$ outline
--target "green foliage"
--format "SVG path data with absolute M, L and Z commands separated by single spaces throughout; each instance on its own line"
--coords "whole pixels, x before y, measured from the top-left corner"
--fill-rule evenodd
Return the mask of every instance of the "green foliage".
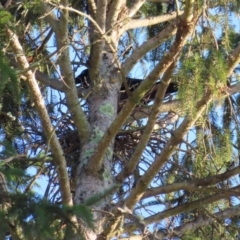
M 194 162 L 193 171 L 194 175 L 201 178 L 216 174 L 225 171 L 228 166 L 226 163 L 231 162 L 232 158 L 231 136 L 228 130 L 222 131 L 224 132 L 219 131 L 215 131 L 211 139 L 208 137 L 209 131 L 203 132 L 199 131 L 197 137 L 198 145 L 196 153 Z
M 1 150 L 0 154 L 0 158 L 7 158 L 9 157 L 17 154 L 16 150 L 9 141 L 5 140 L 1 141 L 0 142 L 0 146 L 2 150 Z
M 207 76 L 204 59 L 199 53 L 193 53 L 192 55 L 183 60 L 183 62 L 179 71 L 175 79 L 175 80 L 178 84 L 179 88 L 178 95 L 179 98 L 183 98 L 186 100 L 183 102 L 188 104 L 183 104 L 184 109 L 188 112 L 193 113 L 196 100 L 199 100 L 202 96 L 205 87 Z
M 14 94 L 14 96 L 19 96 L 19 91 L 17 77 L 16 73 L 12 67 L 10 66 L 9 62 L 4 55 L 0 52 L 0 89 L 0 93 L 2 96 L 4 90 L 7 84 L 10 89 L 12 94 Z
M 156 3 L 148 2 L 142 6 L 140 10 L 141 13 L 146 16 L 157 16 L 157 15 L 166 13 L 166 4 L 164 3 Z
M 219 94 L 219 89 L 220 91 L 226 86 L 227 72 L 227 68 L 226 64 L 225 57 L 222 51 L 210 50 L 209 55 L 205 62 L 205 71 L 209 72 L 208 73 L 208 77 L 207 75 L 209 81 L 207 84 L 207 85 L 214 94 L 217 95 Z
M 22 8 L 23 6 L 25 10 L 26 9 L 30 10 L 34 13 L 38 13 L 40 12 L 39 9 L 41 6 L 41 0 L 35 0 L 31 1 L 23 0 L 22 3 Z
M 218 156 L 218 158 L 223 158 L 226 163 L 227 158 L 228 159 L 231 159 L 232 155 L 232 149 L 231 145 L 232 137 L 228 129 L 224 129 L 224 131 L 223 132 L 219 134 L 215 134 L 213 138 L 213 145 L 215 149 L 216 157 Z
M 4 212 L 0 211 L 0 223 L 1 221 L 0 228 L 0 239 L 5 239 L 5 236 L 8 231 L 8 224 L 5 218 L 5 216 Z
M 16 192 L 23 191 L 27 188 L 30 183 L 32 179 L 32 177 L 28 172 L 28 162 L 26 161 L 18 161 L 14 160 L 16 161 L 3 162 L 5 161 L 1 162 L 0 169 L 0 174 L 1 172 L 4 176 L 6 180 L 8 190 L 12 193 Z
M 71 210 L 72 214 L 76 214 L 76 216 L 80 217 L 85 225 L 89 228 L 94 229 L 94 224 L 92 212 L 90 210 L 87 206 L 83 204 L 78 204 L 80 205 L 74 205 Z
M 41 1 L 39 0 L 29 1 L 23 0 L 16 10 L 13 8 L 11 12 L 15 17 L 17 21 L 21 21 L 21 23 L 23 23 L 28 24 L 31 20 L 31 24 L 37 26 L 36 24 L 40 15 L 40 13 Z
M 214 224 L 211 224 L 205 227 L 203 227 L 193 232 L 187 232 L 183 235 L 181 239 L 184 240 L 198 240 L 205 239 L 218 240 L 220 239 L 235 240 L 237 236 L 236 232 L 234 235 L 232 231 L 231 230 L 230 232 L 228 227 L 224 227 L 221 223 L 216 220 Z
M 36 239 L 36 234 L 38 239 L 45 239 L 51 237 L 55 239 L 62 239 L 64 234 L 64 229 L 65 224 L 73 224 L 70 219 L 71 214 L 75 214 L 84 224 L 85 228 L 93 229 L 93 217 L 91 211 L 84 205 L 76 205 L 73 207 L 69 207 L 50 203 L 50 202 L 35 195 L 31 194 L 23 194 L 19 193 L 6 196 L 9 202 L 8 207 L 1 211 L 0 212 L 0 219 L 4 219 L 6 223 L 13 223 L 22 229 L 22 234 L 25 239 Z M 1 229 L 3 233 L 8 231 L 7 225 L 1 224 Z
M 5 56 L 4 57 L 2 53 L 0 53 L 0 126 L 4 126 L 4 130 L 8 140 L 12 139 L 15 135 L 19 134 L 19 129 L 17 121 L 19 109 L 20 95 L 20 89 L 16 73 L 13 68 L 11 68 L 8 61 Z
M 228 52 L 229 51 L 231 51 L 234 47 L 238 46 L 237 45 L 240 41 L 240 34 L 236 32 L 235 32 L 233 28 L 230 28 L 227 32 L 223 32 L 223 33 L 219 40 L 220 46 L 223 49 Z
M 232 106 L 233 100 L 230 96 L 230 98 L 225 99 L 223 103 L 223 127 L 226 129 L 230 129 L 231 127 L 231 123 L 233 122 L 232 113 L 233 108 L 232 110 L 233 104 Z
M 7 23 L 12 20 L 12 16 L 9 12 L 5 10 L 0 8 L 0 26 L 1 28 Z
M 210 49 L 206 56 L 202 55 L 198 52 L 189 53 L 189 56 L 182 60 L 181 67 L 178 72 L 175 76 L 175 80 L 178 84 L 179 87 L 178 96 L 180 99 L 184 99 L 183 108 L 189 113 L 193 114 L 195 110 L 196 102 L 201 99 L 207 89 L 213 93 L 214 95 L 218 97 L 226 85 L 226 81 L 227 77 L 226 72 L 226 64 L 224 56 L 222 52 L 212 49 Z M 189 104 L 184 104 L 186 102 Z

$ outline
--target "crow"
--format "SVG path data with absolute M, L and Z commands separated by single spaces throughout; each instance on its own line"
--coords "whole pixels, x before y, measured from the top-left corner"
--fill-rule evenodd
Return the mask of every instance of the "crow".
M 89 71 L 90 70 L 86 69 L 82 71 L 80 75 L 79 75 L 75 78 L 75 82 L 76 84 L 80 84 L 82 88 L 88 88 L 90 84 L 90 80 Z M 128 86 L 130 92 L 134 91 L 140 84 L 143 80 L 134 78 L 126 77 L 126 79 Z M 157 82 L 152 88 L 146 95 L 145 98 L 146 98 L 148 102 L 152 100 L 154 100 L 158 87 L 158 85 L 162 82 Z M 165 93 L 165 97 L 166 96 L 170 94 L 175 93 L 179 90 L 176 83 L 170 83 L 167 88 Z M 126 100 L 128 97 L 124 84 L 123 83 L 120 89 L 120 95 L 119 99 L 122 100 Z

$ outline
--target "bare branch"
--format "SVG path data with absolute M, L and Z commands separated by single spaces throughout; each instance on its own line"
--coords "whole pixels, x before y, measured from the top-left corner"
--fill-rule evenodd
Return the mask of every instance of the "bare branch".
M 161 168 L 166 162 L 170 157 L 175 150 L 177 146 L 182 140 L 185 135 L 188 131 L 195 123 L 197 120 L 202 114 L 212 99 L 210 94 L 209 94 L 204 97 L 204 100 L 198 102 L 197 107 L 198 111 L 196 112 L 196 116 L 195 116 L 191 118 L 190 117 L 186 117 L 184 121 L 182 123 L 174 132 L 172 136 L 167 143 L 159 156 L 148 169 L 138 182 L 136 186 L 126 200 L 126 204 L 128 208 L 132 209 L 137 201 L 139 201 L 142 197 L 144 193 L 151 181 L 154 176 L 158 173 Z
M 130 8 L 128 14 L 129 18 L 133 17 L 136 13 L 146 1 L 147 0 L 135 0 L 132 7 Z
M 185 118 L 185 119 L 175 132 L 166 145 L 159 156 L 140 179 L 135 187 L 132 192 L 126 200 L 126 206 L 131 209 L 132 209 L 137 201 L 141 199 L 144 193 L 152 179 L 171 155 L 177 146 L 181 141 L 190 128 L 194 125 L 196 121 L 201 115 L 205 110 L 208 105 L 212 100 L 213 95 L 209 92 L 197 103 L 196 107 L 197 111 L 193 118 L 189 116 Z M 239 50 L 238 46 L 234 52 L 234 56 L 236 56 L 232 62 L 231 60 L 231 65 L 229 64 L 228 74 L 231 74 L 232 66 L 236 66 L 238 57 L 237 53 L 240 49 Z
M 239 204 L 237 205 L 229 208 L 229 209 L 215 213 L 212 217 L 202 215 L 194 220 L 190 222 L 181 225 L 172 229 L 168 229 L 160 230 L 152 234 L 153 236 L 150 235 L 149 238 L 147 237 L 146 239 L 159 239 L 176 237 L 180 237 L 189 232 L 191 232 L 201 227 L 207 226 L 211 224 L 216 221 L 216 219 L 219 221 L 223 221 L 224 219 L 233 217 L 239 215 L 240 211 L 240 206 Z M 141 240 L 142 236 L 138 235 L 136 236 L 130 236 L 127 238 L 121 238 L 121 240 Z
M 114 0 L 116 1 L 112 1 L 110 4 L 108 12 L 108 18 L 106 24 L 106 31 L 109 31 L 112 27 L 114 23 L 117 23 L 117 20 L 119 16 L 119 14 L 126 6 L 126 0 Z
M 177 13 L 178 12 L 171 12 L 173 13 L 158 16 L 146 18 L 144 19 L 133 19 L 128 22 L 124 27 L 124 31 L 131 29 L 139 28 L 144 27 L 161 23 L 173 20 L 180 15 L 183 14 L 183 11 L 181 11 L 180 11 L 178 16 Z
M 65 87 L 65 86 L 63 82 L 64 81 L 59 81 L 59 79 L 53 78 L 49 78 L 49 76 L 47 74 L 43 73 L 42 72 L 37 70 L 35 73 L 35 76 L 38 81 L 56 90 L 63 92 Z
M 115 119 L 109 128 L 100 141 L 98 145 L 97 149 L 89 161 L 87 165 L 88 170 L 92 172 L 98 171 L 101 167 L 103 157 L 110 143 L 116 135 L 119 129 L 129 116 L 132 111 L 136 105 L 150 88 L 155 81 L 157 77 L 164 73 L 172 63 L 173 63 L 180 53 L 188 38 L 192 32 L 194 24 L 186 24 L 185 28 L 179 30 L 181 37 L 177 38 L 175 42 L 171 48 L 168 54 L 167 53 L 155 68 L 133 93 L 126 103 L 121 111 Z M 199 18 L 195 17 L 195 21 Z
M 150 51 L 158 46 L 169 38 L 175 35 L 177 31 L 177 21 L 173 21 L 173 22 L 158 34 L 154 37 L 150 39 L 145 42 L 140 46 L 136 48 L 130 56 L 130 57 L 126 59 L 126 60 L 122 65 L 122 71 L 127 75 L 134 65 L 144 56 Z
M 205 187 L 219 183 L 224 181 L 235 175 L 239 174 L 240 168 L 240 167 L 236 167 L 231 170 L 225 172 L 221 174 L 206 178 L 199 179 L 193 180 L 187 182 L 175 183 L 168 185 L 163 186 L 146 190 L 146 191 L 142 197 L 142 199 L 143 199 L 160 194 L 164 194 L 176 191 L 185 190 L 193 192 L 196 191 L 204 191 L 204 187 Z
M 89 59 L 90 73 L 93 85 L 99 73 L 101 60 L 102 58 L 102 53 L 105 46 L 105 41 L 103 41 L 102 36 L 104 32 L 105 34 L 106 28 L 106 17 L 107 5 L 107 0 L 98 1 L 96 16 L 96 22 L 99 27 L 102 31 L 97 31 L 93 28 L 90 32 L 90 37 L 92 45 Z M 91 26 L 91 21 L 90 24 Z
M 165 73 L 162 81 L 157 91 L 153 107 L 146 126 L 138 144 L 131 158 L 120 173 L 116 176 L 117 181 L 123 182 L 125 178 L 127 178 L 134 170 L 139 161 L 140 158 L 148 142 L 155 125 L 156 120 L 159 113 L 158 109 L 159 109 L 162 104 L 166 90 L 171 80 L 171 76 L 174 70 L 175 66 L 175 62 L 174 62 Z
M 136 203 L 136 202 L 140 200 L 144 192 L 147 188 L 153 178 L 172 154 L 177 146 L 181 141 L 184 136 L 187 132 L 196 122 L 212 99 L 211 94 L 207 94 L 204 98 L 204 100 L 198 102 L 196 109 L 198 109 L 193 117 L 186 118 L 175 132 L 166 145 L 159 156 L 148 169 L 138 182 L 136 186 L 132 191 L 128 197 L 125 202 L 126 206 L 130 209 L 132 209 Z M 183 29 L 185 30 L 184 32 L 181 26 L 178 30 L 175 43 L 173 46 L 176 44 L 177 48 L 173 52 L 177 54 L 171 57 L 174 59 L 178 57 L 179 52 L 182 48 L 187 40 L 188 37 L 192 31 L 194 22 L 198 19 L 198 16 L 196 15 L 195 21 L 190 18 L 189 15 L 193 16 L 191 11 L 186 14 L 188 15 L 184 14 L 185 19 L 182 19 L 183 23 L 179 23 L 186 27 L 188 24 L 188 28 Z M 135 92 L 140 91 L 141 86 L 144 86 L 144 81 Z M 155 68 L 149 76 L 150 77 L 154 71 L 158 68 Z M 172 49 L 170 49 L 169 54 L 171 53 Z M 189 22 L 190 21 L 193 23 L 189 24 Z M 189 4 L 193 4 L 192 2 Z M 163 68 L 163 66 L 160 67 Z
M 102 1 L 97 1 L 97 8 L 96 17 L 96 21 L 98 25 L 101 29 L 102 32 L 105 32 L 106 30 L 106 14 L 108 3 L 108 1 L 106 0 L 100 0 Z
M 88 137 L 89 133 L 89 125 L 86 117 L 79 103 L 76 87 L 70 60 L 68 42 L 68 11 L 69 11 L 68 7 L 61 5 L 60 9 L 62 10 L 63 14 L 60 22 L 57 26 L 53 20 L 52 15 L 47 14 L 46 19 L 49 23 L 53 29 L 56 35 L 57 47 L 58 51 L 61 52 L 58 60 L 63 78 L 62 80 L 68 85 L 64 87 L 64 91 L 66 95 L 66 100 L 69 107 L 70 112 L 75 123 L 75 125 L 78 131 L 79 137 L 83 143 Z M 47 7 L 43 2 L 41 7 L 46 11 Z
M 8 193 L 8 189 L 6 181 L 4 174 L 0 172 L 0 192 L 3 193 Z
M 160 239 L 165 238 L 165 237 L 170 238 L 174 236 L 178 236 L 179 237 L 183 235 L 188 232 L 196 230 L 198 228 L 210 225 L 211 224 L 216 221 L 216 219 L 223 221 L 224 219 L 233 217 L 239 215 L 240 211 L 240 205 L 235 205 L 237 206 L 230 207 L 229 209 L 213 214 L 213 217 L 209 217 L 201 216 L 197 218 L 193 221 L 186 223 L 178 227 L 176 227 L 172 229 L 169 231 L 160 231 L 156 232 L 155 236 Z
M 219 190 L 219 192 L 210 196 L 205 197 L 198 200 L 186 203 L 176 207 L 174 207 L 153 215 L 149 217 L 144 220 L 145 224 L 148 224 L 159 221 L 167 217 L 174 216 L 184 211 L 185 212 L 190 211 L 194 209 L 198 208 L 207 204 L 209 204 L 225 198 L 227 198 L 231 196 L 238 196 L 240 193 L 240 187 L 238 186 L 233 188 L 225 190 L 225 191 L 222 189 Z
M 46 3 L 42 2 L 41 3 L 41 10 L 43 13 L 43 17 L 40 18 L 46 18 L 47 20 L 50 24 L 54 30 L 59 29 L 59 24 L 60 24 L 59 20 L 55 15 L 53 12 L 54 9 L 51 9 Z
M 163 113 L 172 111 L 182 116 L 186 113 L 183 111 L 182 110 L 182 105 L 183 103 L 181 99 L 177 99 L 179 100 L 172 100 L 164 103 L 160 106 L 159 107 L 159 113 Z M 146 106 L 140 106 L 142 107 L 138 110 L 140 111 L 134 111 L 131 115 L 126 121 L 125 123 L 129 123 L 140 119 L 149 118 L 151 111 L 152 106 L 150 105 Z M 240 92 L 240 84 L 238 81 L 237 83 L 225 89 L 224 92 L 220 93 L 223 95 L 221 96 L 216 96 L 217 99 L 216 100 L 220 98 L 224 98 L 230 95 L 233 95 Z
M 148 2 L 159 3 L 169 3 L 169 1 L 167 0 L 147 0 Z
M 51 148 L 55 163 L 57 166 L 60 188 L 64 203 L 68 205 L 72 205 L 73 204 L 71 196 L 70 185 L 68 177 L 65 157 L 60 144 L 56 135 L 47 111 L 41 92 L 37 83 L 35 77 L 34 73 L 30 70 L 25 72 L 26 80 L 30 89 L 31 89 L 32 97 L 34 101 L 35 105 L 42 123 L 43 128 Z M 25 69 L 29 68 L 29 64 L 16 34 L 15 34 L 9 29 L 7 29 L 6 32 L 7 35 L 10 40 L 10 45 L 12 49 L 16 56 L 17 61 L 21 69 Z

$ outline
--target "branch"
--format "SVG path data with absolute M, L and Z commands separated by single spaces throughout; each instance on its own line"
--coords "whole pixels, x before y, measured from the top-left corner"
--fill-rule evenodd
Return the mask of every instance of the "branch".
M 206 216 L 208 217 L 202 216 L 197 218 L 193 221 L 186 223 L 180 226 L 167 231 L 159 231 L 154 235 L 159 239 L 168 238 L 172 238 L 173 236 L 177 236 L 179 237 L 190 231 L 192 232 L 198 228 L 210 225 L 218 219 L 221 221 L 227 218 L 230 218 L 236 216 L 240 214 L 240 204 L 235 206 L 229 208 L 229 209 L 213 214 L 213 217 Z
M 148 119 L 148 121 L 138 144 L 131 158 L 120 173 L 116 176 L 116 180 L 119 182 L 123 182 L 128 176 L 132 174 L 132 173 L 136 167 L 143 152 L 148 143 L 149 139 L 150 138 L 155 125 L 156 120 L 159 113 L 158 109 L 159 109 L 162 104 L 166 90 L 171 80 L 171 76 L 174 70 L 175 66 L 175 62 L 174 62 L 165 73 L 163 77 L 162 81 L 158 88 L 155 99 L 153 107 L 151 110 L 151 113 Z
M 228 60 L 228 78 L 232 73 L 233 71 L 237 66 L 240 62 L 240 44 L 237 45 L 239 46 L 237 46 L 229 57 Z
M 152 164 L 138 182 L 136 186 L 132 191 L 128 197 L 125 202 L 126 206 L 130 209 L 132 209 L 136 203 L 141 199 L 145 191 L 155 175 L 158 173 L 161 168 L 167 161 L 175 150 L 176 148 L 181 142 L 183 138 L 190 128 L 194 125 L 198 118 L 202 115 L 206 108 L 213 99 L 213 94 L 208 90 L 201 100 L 197 102 L 196 107 L 196 113 L 192 116 L 187 116 L 180 126 L 175 130 L 170 139 L 163 149 L 161 153 Z M 237 47 L 229 58 L 228 62 L 230 62 L 228 66 L 228 76 L 230 76 L 232 72 L 230 72 L 234 69 L 232 66 L 237 66 L 240 52 L 240 47 Z M 190 1 L 186 2 L 187 10 L 193 8 L 189 4 Z M 178 32 L 176 39 L 181 39 L 183 36 L 178 36 Z M 186 19 L 190 20 L 187 14 Z M 190 16 L 192 11 L 189 11 Z
M 182 107 L 183 101 L 180 99 L 177 100 L 172 100 L 164 103 L 160 106 L 159 107 L 158 112 L 159 110 L 159 114 L 167 112 L 174 112 L 182 116 L 186 113 L 182 111 Z M 151 111 L 152 106 L 150 105 L 146 105 L 148 106 L 140 106 L 142 107 L 138 110 L 133 112 L 125 122 L 126 124 L 140 119 L 149 118 Z M 223 92 L 222 91 L 222 96 L 216 96 L 216 97 L 219 101 L 219 98 L 224 98 L 230 95 L 233 95 L 237 93 L 240 93 L 240 82 L 237 82 L 237 83 L 229 87 Z
M 58 61 L 63 78 L 62 80 L 67 84 L 64 86 L 64 90 L 66 97 L 66 101 L 78 132 L 79 137 L 81 140 L 81 145 L 88 137 L 90 128 L 86 117 L 83 111 L 80 106 L 77 92 L 74 78 L 70 60 L 69 49 L 68 44 L 67 46 L 68 40 L 68 12 L 69 10 L 67 6 L 61 5 L 60 9 L 61 9 L 63 15 L 60 19 L 60 22 L 56 25 L 53 21 L 53 16 L 48 13 L 45 17 L 47 21 L 48 21 L 56 35 L 57 49 L 60 54 L 58 60 Z M 45 10 L 50 9 L 42 2 L 41 4 L 43 9 Z M 65 0 L 63 4 L 66 4 Z
M 41 2 L 41 10 L 43 14 L 43 17 L 40 18 L 46 18 L 47 20 L 54 30 L 55 32 L 55 29 L 59 29 L 59 27 L 60 23 L 58 18 L 56 17 L 54 13 L 53 14 L 54 9 L 51 9 L 47 4 L 42 1 Z
M 142 239 L 147 240 L 152 240 L 154 239 L 147 237 L 149 236 L 144 237 L 143 235 L 134 235 L 136 236 L 131 236 L 127 237 L 119 238 L 119 240 L 144 240 Z
M 119 15 L 119 14 L 124 7 L 126 7 L 126 0 L 116 0 L 111 2 L 108 10 L 106 26 L 106 31 L 108 31 L 112 29 L 113 24 L 117 23 L 117 22 Z
M 156 222 L 157 222 L 163 219 L 171 216 L 175 216 L 180 213 L 190 211 L 214 202 L 218 201 L 222 199 L 231 197 L 232 196 L 238 196 L 240 193 L 240 186 L 238 186 L 224 191 L 223 189 L 219 189 L 219 193 L 214 194 L 191 202 L 185 203 L 176 207 L 171 208 L 148 217 L 144 220 L 145 224 L 150 224 Z
M 163 211 L 146 218 L 143 221 L 145 225 L 148 225 L 155 222 L 158 222 L 166 218 L 174 216 L 183 212 L 192 211 L 192 210 L 200 208 L 208 204 L 218 201 L 222 199 L 232 197 L 230 196 L 235 196 L 240 194 L 240 186 L 239 186 L 223 191 L 223 189 L 219 189 L 219 193 L 213 194 L 213 195 L 201 198 L 201 199 L 186 203 Z M 125 224 L 124 230 L 126 231 L 129 229 L 136 229 L 137 225 L 138 224 L 132 223 L 128 223 L 130 224 Z
M 13 0 L 7 0 L 4 6 L 5 9 L 6 7 L 6 9 L 11 6 L 13 2 L 11 1 Z M 1 4 L 1 3 L 0 2 L 0 4 Z
M 240 92 L 240 82 L 237 82 L 237 83 L 231 86 L 226 89 L 226 93 L 229 95 L 232 95 Z
M 59 79 L 55 78 L 50 78 L 49 75 L 38 70 L 36 70 L 35 73 L 35 77 L 37 80 L 45 85 L 50 87 L 54 89 L 59 91 L 64 92 L 64 88 L 65 86 L 63 82 L 64 81 L 59 81 Z M 13 60 L 13 56 L 8 54 L 6 54 L 6 56 L 9 60 L 10 61 L 10 65 L 14 67 L 14 68 L 18 68 L 18 64 L 14 58 Z M 25 81 L 26 79 L 27 78 L 23 75 L 21 75 L 21 79 L 22 77 Z M 29 70 L 33 69 L 30 64 L 28 70 Z
M 169 0 L 148 0 L 148 2 L 157 3 L 169 3 Z
M 143 239 L 149 240 L 156 239 L 171 239 L 175 237 L 180 237 L 189 232 L 192 232 L 197 229 L 201 227 L 204 227 L 210 225 L 216 221 L 217 218 L 219 220 L 217 221 L 222 221 L 227 218 L 231 218 L 240 214 L 240 204 L 237 205 L 229 208 L 229 209 L 213 214 L 212 217 L 207 216 L 201 216 L 190 222 L 181 225 L 181 226 L 173 228 L 174 229 L 168 229 L 160 230 L 152 234 Z M 126 238 L 120 238 L 120 240 L 142 240 L 144 236 L 138 235 L 134 236 L 130 236 Z
M 9 192 L 6 181 L 4 174 L 0 172 L 0 193 L 8 193 Z M 1 202 L 2 204 L 2 200 L 1 198 Z
M 123 31 L 127 31 L 126 30 L 138 28 L 145 27 L 161 23 L 173 20 L 174 19 L 180 15 L 183 14 L 183 11 L 181 11 L 180 11 L 178 16 L 177 13 L 178 12 L 171 12 L 173 13 L 158 16 L 146 18 L 144 19 L 133 19 L 128 22 L 123 28 Z
M 102 43 L 106 43 L 111 52 L 116 56 L 116 52 L 114 47 L 113 47 L 111 42 L 109 42 L 109 38 L 106 34 L 104 26 L 104 32 L 102 29 L 99 25 L 97 21 L 96 21 L 90 16 L 82 12 L 70 7 L 65 7 L 61 5 L 56 7 L 60 8 L 58 9 L 62 9 L 64 8 L 68 10 L 76 13 L 87 18 L 94 27 L 90 28 L 90 30 L 94 32 L 90 34 L 91 44 L 92 44 L 90 58 L 89 63 L 89 67 L 92 81 L 94 82 L 94 79 L 97 79 L 99 71 L 101 57 L 103 56 L 100 53 L 104 52 L 103 51 L 103 47 L 106 46 Z M 55 6 L 54 4 L 51 5 Z M 93 28 L 95 27 L 96 29 Z
M 194 28 L 194 24 L 186 24 L 186 27 L 184 29 L 180 29 L 181 33 L 181 37 L 177 39 L 169 51 L 157 65 L 153 71 L 149 75 L 139 86 L 132 94 L 127 101 L 123 108 L 115 119 L 102 138 L 99 143 L 97 148 L 95 152 L 91 158 L 88 162 L 86 168 L 91 172 L 98 171 L 101 167 L 102 162 L 105 154 L 109 146 L 109 145 L 116 135 L 118 131 L 129 116 L 135 107 L 150 88 L 156 80 L 157 77 L 164 73 L 175 60 L 177 58 L 188 39 Z M 195 17 L 194 22 L 199 18 Z
M 167 28 L 162 31 L 156 36 L 143 43 L 141 46 L 136 48 L 131 55 L 122 65 L 123 72 L 127 74 L 137 62 L 140 59 L 148 52 L 150 51 L 175 34 L 177 29 L 176 25 L 176 21 L 173 21 Z M 47 75 L 42 73 L 38 71 L 36 71 L 36 78 L 41 82 L 57 90 L 62 91 L 63 91 L 64 86 L 63 82 L 56 79 L 50 79 Z M 68 9 L 77 13 L 79 14 L 82 13 L 71 8 L 68 8 Z M 165 103 L 164 106 L 166 106 L 167 105 Z M 170 105 L 168 104 L 167 104 L 168 107 Z M 165 112 L 164 109 L 163 112 Z M 84 15 L 86 18 L 85 14 Z
M 159 187 L 148 189 L 143 195 L 141 199 L 145 199 L 160 194 L 164 194 L 182 190 L 185 190 L 193 192 L 196 191 L 204 191 L 204 187 L 218 183 L 226 180 L 235 175 L 239 174 L 240 170 L 240 166 L 238 166 L 230 170 L 218 175 L 213 176 L 206 178 L 198 179 L 184 182 L 176 183 L 171 184 Z
M 204 100 L 199 101 L 196 108 L 196 113 L 197 114 L 192 117 L 186 117 L 185 119 L 177 129 L 173 132 L 172 136 L 161 152 L 161 153 L 155 160 L 138 182 L 136 186 L 132 191 L 129 196 L 126 200 L 126 206 L 131 209 L 133 208 L 137 201 L 139 201 L 142 197 L 149 184 L 150 184 L 155 175 L 159 172 L 162 167 L 167 161 L 175 150 L 178 145 L 179 144 L 180 144 L 185 135 L 188 131 L 195 123 L 200 116 L 201 116 L 212 99 L 212 95 L 211 94 L 207 94 L 203 99 Z
M 133 17 L 136 13 L 147 0 L 135 0 L 132 6 L 129 10 L 128 14 L 129 18 Z
M 97 7 L 94 0 L 88 0 L 88 4 L 90 12 L 90 15 L 94 16 L 95 17 L 96 17 Z
M 175 150 L 177 146 L 182 140 L 182 139 L 188 131 L 195 123 L 202 114 L 205 109 L 212 99 L 212 96 L 209 92 L 204 98 L 204 99 L 198 102 L 196 108 L 196 115 L 186 118 L 179 127 L 174 133 L 168 142 L 163 149 L 161 153 L 152 164 L 138 182 L 136 186 L 127 198 L 125 202 L 126 206 L 130 209 L 132 209 L 136 203 L 140 200 L 143 194 L 154 177 L 169 158 Z M 193 21 L 189 16 L 193 14 L 189 11 L 188 15 L 184 14 L 185 19 L 181 19 L 180 25 L 185 27 L 179 27 L 176 38 L 175 43 L 177 45 L 177 49 L 170 49 L 168 55 L 173 52 L 175 55 L 170 57 L 173 59 L 177 58 L 180 50 L 182 49 L 186 42 L 188 37 L 193 30 L 193 26 L 195 22 L 196 22 L 198 18 L 198 13 Z M 143 86 L 146 81 L 144 81 L 134 93 L 141 90 L 141 86 Z M 193 0 L 189 3 L 186 2 L 186 6 L 188 4 L 193 4 Z M 154 68 L 153 72 L 156 70 Z
M 59 79 L 54 78 L 50 78 L 47 74 L 40 72 L 42 71 L 37 70 L 35 73 L 35 76 L 37 80 L 45 85 L 50 87 L 54 89 L 59 91 L 64 92 L 65 84 L 64 85 L 63 81 L 59 81 Z
M 97 24 L 101 30 L 102 31 L 96 31 L 90 22 L 90 33 L 91 49 L 89 59 L 89 65 L 90 73 L 93 85 L 99 74 L 99 73 L 102 57 L 103 50 L 105 46 L 105 42 L 102 37 L 106 31 L 106 20 L 107 4 L 107 0 L 102 0 L 97 2 L 96 21 Z
M 35 74 L 36 79 L 47 86 L 59 91 L 64 92 L 64 88 L 65 86 L 63 82 L 55 78 L 49 78 L 49 76 L 48 75 L 37 70 Z M 182 106 L 182 100 L 178 99 L 179 100 L 172 100 L 164 103 L 158 108 L 159 114 L 171 111 L 176 113 L 180 115 L 182 115 L 185 113 L 181 110 Z M 150 105 L 146 105 L 148 106 L 141 106 L 139 110 L 136 109 L 126 121 L 125 124 L 135 121 L 140 119 L 149 118 L 151 112 L 152 106 Z M 226 96 L 235 94 L 240 92 L 240 84 L 239 82 L 227 88 L 225 92 L 222 93 L 222 98 L 226 97 Z M 89 95 L 90 90 L 89 89 L 81 88 L 77 88 L 78 96 L 78 97 L 83 98 L 84 98 Z M 15 67 L 17 67 L 16 61 L 14 64 L 12 59 L 11 61 L 11 65 Z M 219 100 L 219 95 L 218 98 Z
M 63 92 L 64 90 L 64 83 L 54 78 L 49 78 L 49 76 L 37 70 L 35 74 L 37 80 L 46 85 L 56 90 Z M 158 109 L 159 113 L 159 114 L 167 112 L 175 112 L 180 115 L 183 115 L 184 113 L 181 109 L 183 103 L 181 99 L 177 99 L 179 100 L 171 100 L 162 104 Z M 135 109 L 135 111 L 128 118 L 125 123 L 126 124 L 140 119 L 149 118 L 151 112 L 152 106 L 153 105 L 148 105 L 146 106 L 142 106 L 138 109 Z M 223 92 L 222 98 L 226 97 L 228 95 L 233 95 L 240 92 L 240 84 L 239 82 L 227 88 L 225 92 Z M 78 94 L 78 97 L 83 98 L 84 98 L 89 95 L 91 89 L 79 88 L 77 90 Z M 218 98 L 219 100 L 219 95 Z
M 52 125 L 49 117 L 48 112 L 45 106 L 45 103 L 38 85 L 35 78 L 34 73 L 30 70 L 24 72 L 30 91 L 31 91 L 31 95 L 42 123 L 43 128 L 47 138 L 48 142 L 50 145 L 54 160 L 57 167 L 59 183 L 62 196 L 64 203 L 68 205 L 72 205 L 72 202 L 70 186 L 68 176 L 65 157 L 60 144 L 56 135 L 55 130 Z M 12 50 L 16 56 L 17 62 L 22 70 L 29 68 L 29 64 L 27 60 L 26 56 L 16 34 L 9 29 L 7 29 L 6 34 L 10 40 L 10 45 Z
M 102 1 L 97 1 L 97 8 L 96 17 L 96 21 L 102 32 L 105 32 L 106 30 L 106 16 L 108 1 L 106 0 L 100 0 Z
M 126 59 L 126 60 L 122 65 L 122 71 L 123 71 L 125 75 L 127 75 L 136 63 L 144 56 L 150 51 L 155 48 L 168 39 L 176 34 L 177 30 L 177 21 L 175 20 L 154 37 L 150 39 L 145 42 L 140 46 L 136 48 L 130 56 L 130 57 Z

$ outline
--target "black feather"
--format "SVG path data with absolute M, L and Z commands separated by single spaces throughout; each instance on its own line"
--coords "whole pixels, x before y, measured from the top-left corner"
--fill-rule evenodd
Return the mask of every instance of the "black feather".
M 75 82 L 76 84 L 80 84 L 82 88 L 88 88 L 90 84 L 90 78 L 88 69 L 86 69 L 82 71 L 80 75 L 79 75 L 75 78 Z M 142 79 L 130 78 L 128 77 L 126 78 L 129 89 L 130 92 L 134 91 L 140 84 L 143 80 Z M 146 99 L 149 100 L 149 101 L 154 99 L 158 88 L 158 85 L 162 82 L 157 82 L 153 88 L 146 95 Z M 168 86 L 167 90 L 166 88 L 165 96 L 170 94 L 172 93 L 176 93 L 178 90 L 177 84 L 175 83 L 170 83 Z M 123 83 L 120 90 L 120 100 L 126 100 L 128 97 L 126 90 L 125 92 L 125 87 Z

